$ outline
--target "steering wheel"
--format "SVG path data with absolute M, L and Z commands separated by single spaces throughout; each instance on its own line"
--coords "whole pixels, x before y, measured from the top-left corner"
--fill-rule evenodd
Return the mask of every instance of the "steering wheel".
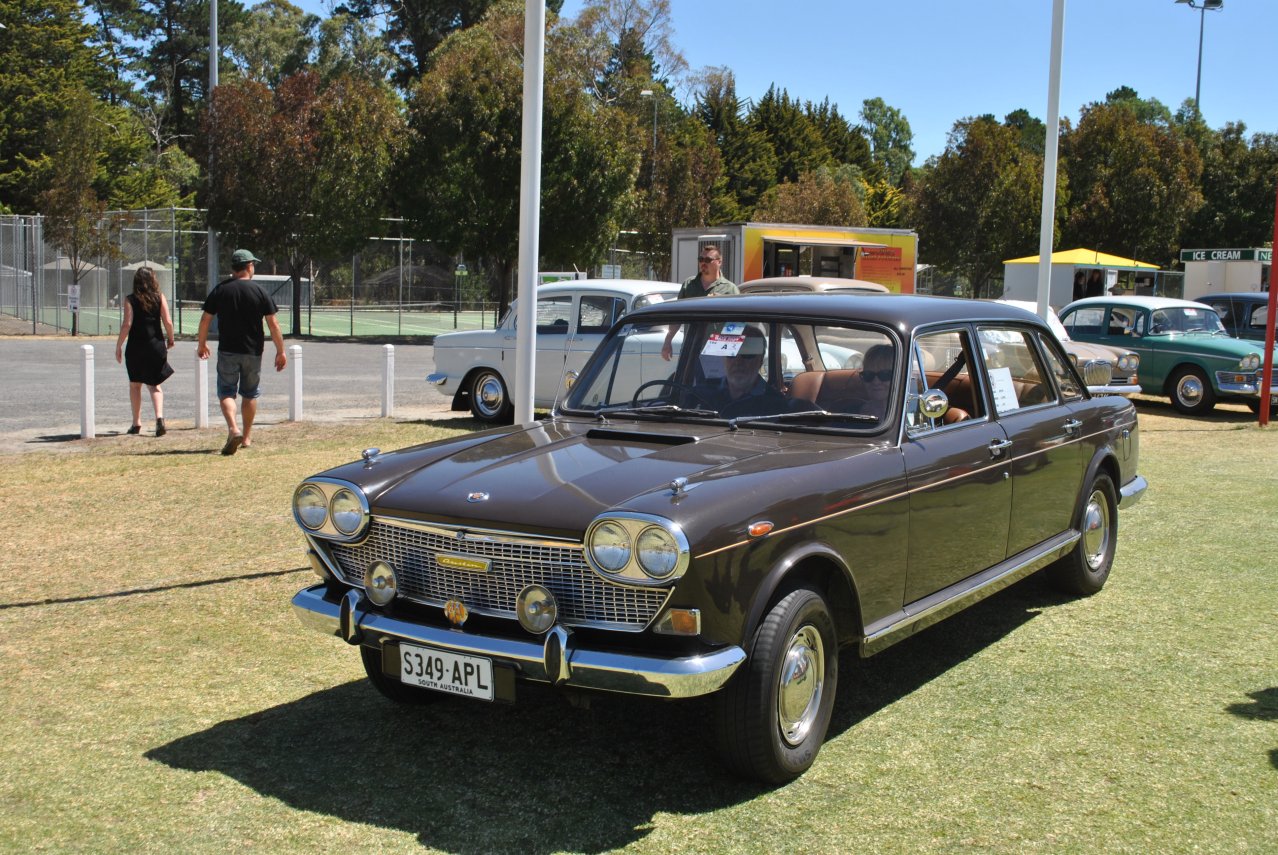
M 637 406 L 642 392 L 646 389 L 653 386 L 662 386 L 683 393 L 709 408 L 714 408 L 714 404 L 708 400 L 692 386 L 669 379 L 656 379 L 641 384 L 635 391 L 632 397 L 631 406 Z

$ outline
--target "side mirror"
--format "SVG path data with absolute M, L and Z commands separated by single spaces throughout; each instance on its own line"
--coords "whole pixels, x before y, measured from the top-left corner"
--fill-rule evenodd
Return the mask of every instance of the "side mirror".
M 919 397 L 919 412 L 925 419 L 934 420 L 942 418 L 949 409 L 948 398 L 944 392 L 938 389 L 928 389 Z

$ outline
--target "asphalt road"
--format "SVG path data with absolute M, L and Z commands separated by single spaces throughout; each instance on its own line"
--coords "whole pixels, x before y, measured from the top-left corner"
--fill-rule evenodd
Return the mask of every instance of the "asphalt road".
M 71 337 L 65 334 L 54 336 L 0 336 L 0 452 L 45 449 L 74 450 L 81 430 L 81 385 L 82 345 L 94 348 L 94 385 L 96 434 L 100 437 L 124 433 L 131 422 L 125 366 L 114 361 L 115 337 Z M 325 421 L 381 417 L 384 345 L 285 340 L 286 349 L 299 344 L 303 349 L 303 421 Z M 395 389 L 393 418 L 404 420 L 469 415 L 449 413 L 447 399 L 423 381 L 433 368 L 433 348 L 429 345 L 397 344 L 394 349 Z M 196 415 L 196 361 L 194 341 L 178 341 L 169 358 L 176 373 L 164 383 L 166 424 L 172 428 L 194 427 Z M 264 359 L 257 425 L 275 424 L 288 420 L 291 367 L 280 373 L 273 371 L 273 348 L 268 341 Z M 216 397 L 215 357 L 208 362 L 208 408 L 210 428 L 223 432 L 225 428 Z M 144 433 L 150 434 L 155 424 L 149 396 L 143 387 L 142 422 Z

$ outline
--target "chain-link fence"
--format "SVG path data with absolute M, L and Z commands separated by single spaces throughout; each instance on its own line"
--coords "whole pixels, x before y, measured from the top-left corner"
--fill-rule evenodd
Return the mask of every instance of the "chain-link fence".
M 220 246 L 217 280 L 210 284 L 208 269 L 208 233 L 203 210 L 171 208 L 110 212 L 98 226 L 113 237 L 111 251 L 75 263 L 46 240 L 42 216 L 0 215 L 0 312 L 32 323 L 32 332 L 50 328 L 88 335 L 116 335 L 123 320 L 123 306 L 137 268 L 151 266 L 172 308 L 173 321 L 180 335 L 196 334 L 203 301 L 213 283 L 230 276 L 230 255 L 236 246 Z M 272 258 L 259 247 L 249 247 L 264 259 L 254 274 L 280 308 L 279 320 L 285 333 L 321 336 L 376 336 L 431 335 L 456 329 L 490 328 L 497 323 L 497 305 L 490 297 L 493 272 L 479 264 L 465 262 L 441 252 L 430 243 L 404 236 L 402 220 L 385 220 L 385 235 L 370 238 L 363 250 L 347 258 L 314 259 L 299 271 L 296 289 L 287 259 Z

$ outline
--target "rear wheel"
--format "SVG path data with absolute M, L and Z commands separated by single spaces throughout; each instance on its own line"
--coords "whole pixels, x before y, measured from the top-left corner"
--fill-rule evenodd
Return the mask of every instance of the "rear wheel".
M 1179 412 L 1190 415 L 1200 415 L 1208 413 L 1214 408 L 1216 401 L 1215 393 L 1207 376 L 1201 369 L 1194 366 L 1187 366 L 1178 370 L 1173 376 L 1171 382 L 1171 398 L 1173 405 Z
M 1071 552 L 1048 568 L 1048 579 L 1058 588 L 1068 593 L 1085 596 L 1099 592 L 1107 581 L 1115 553 L 1117 534 L 1117 506 L 1116 493 L 1112 480 L 1105 473 L 1098 473 L 1091 482 L 1078 524 L 1082 536 Z
M 438 698 L 438 693 L 414 686 L 407 685 L 395 678 L 384 673 L 382 667 L 382 650 L 361 646 L 360 651 L 363 667 L 370 682 L 379 693 L 393 702 L 401 704 L 421 705 L 433 702 Z
M 505 423 L 511 421 L 513 408 L 506 385 L 500 374 L 490 369 L 481 369 L 473 375 L 469 388 L 470 409 L 475 418 L 486 423 Z
M 782 784 L 799 776 L 811 766 L 825 738 L 830 721 L 837 684 L 837 643 L 833 620 L 824 598 L 812 589 L 798 589 L 773 606 L 755 634 L 747 662 L 716 698 L 716 743 L 723 761 L 737 773 L 771 784 Z

